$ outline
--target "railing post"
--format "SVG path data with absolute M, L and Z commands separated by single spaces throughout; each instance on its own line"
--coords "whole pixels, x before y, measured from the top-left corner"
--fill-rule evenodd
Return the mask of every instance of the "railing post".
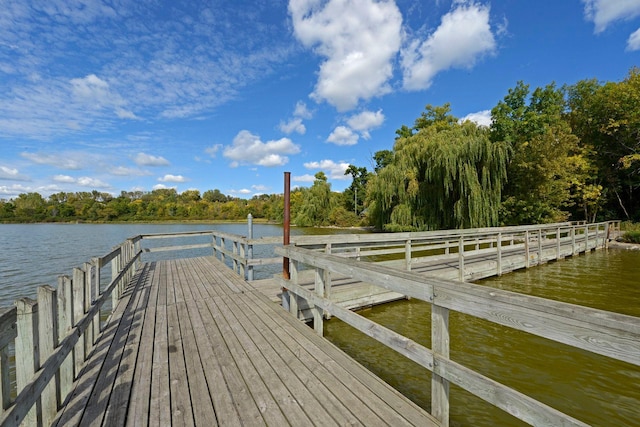
M 85 273 L 85 294 L 84 311 L 85 313 L 89 311 L 91 307 L 93 301 L 93 297 L 92 293 L 93 289 L 93 284 L 92 267 L 91 263 L 83 263 L 83 269 Z M 86 329 L 85 334 L 85 353 L 89 354 L 90 350 L 93 346 L 94 340 L 93 333 L 93 329 L 92 325 Z
M 465 277 L 464 266 L 464 236 L 460 236 L 458 245 L 459 261 L 459 281 L 464 282 Z
M 225 246 L 225 239 L 224 237 L 220 237 L 220 245 L 221 249 L 220 254 L 220 259 L 224 264 L 226 260 L 225 252 L 224 254 Z
M 39 353 L 38 312 L 38 306 L 36 301 L 29 298 L 21 298 L 15 302 L 17 309 L 17 331 L 18 333 L 15 344 L 16 364 L 16 375 L 17 393 L 19 394 L 32 379 L 35 373 L 39 368 Z M 35 406 L 28 412 L 23 421 L 22 425 L 28 426 L 41 425 L 41 400 L 38 399 Z
M 542 229 L 539 229 L 538 234 L 538 250 L 539 256 L 538 265 L 542 264 L 543 262 L 543 256 L 542 237 Z M 545 232 L 545 240 L 547 235 Z
M 73 319 L 72 321 L 74 326 L 81 320 L 84 315 L 85 293 L 85 275 L 84 271 L 78 268 L 74 268 L 73 271 L 72 283 Z M 83 332 L 79 337 L 74 349 L 74 379 L 78 376 L 84 362 L 86 354 L 85 351 L 85 333 Z
M 298 303 L 297 294 L 287 290 L 289 298 L 289 312 L 297 319 L 299 318 L 298 313 L 299 308 Z M 298 267 L 298 261 L 293 259 L 290 263 L 290 279 L 292 283 L 297 285 L 299 284 Z
M 234 240 L 233 242 L 232 240 L 232 254 L 233 252 L 232 261 L 232 270 L 235 274 L 239 272 L 239 268 L 237 258 L 239 254 L 238 242 Z
M 0 414 L 5 410 L 9 408 L 12 402 L 11 384 L 10 375 L 10 362 L 9 345 L 15 342 L 17 335 L 16 314 L 18 309 L 0 309 L 0 321 L 2 340 L 0 344 Z
M 585 248 L 584 252 L 587 253 L 589 250 L 588 244 L 589 240 L 589 228 L 588 224 L 585 224 Z
M 406 269 L 407 271 L 411 271 L 412 267 L 412 254 L 411 243 L 411 239 L 407 239 L 405 242 L 405 263 Z
M 497 275 L 501 277 L 502 271 L 502 234 L 500 231 L 497 235 L 496 248 L 497 246 Z
M 560 227 L 558 227 L 556 231 L 556 241 L 557 239 L 556 246 L 556 259 L 558 260 L 562 258 L 561 253 L 561 236 Z
M 315 292 L 319 297 L 324 297 L 325 293 L 325 269 L 316 268 L 315 273 Z M 313 321 L 314 329 L 318 335 L 323 336 L 323 310 L 315 305 L 312 310 L 313 316 Z
M 529 231 L 525 229 L 524 247 L 525 245 L 525 268 L 529 268 L 530 267 L 530 263 L 529 242 Z M 538 261 L 540 264 L 540 254 L 538 254 Z
M 576 249 L 575 230 L 575 226 L 572 226 L 571 229 L 571 237 L 572 251 L 572 255 L 575 256 L 576 254 Z
M 120 253 L 113 258 L 111 262 L 111 270 L 112 282 L 117 278 L 120 270 L 121 260 L 122 246 L 120 246 Z M 120 285 L 119 283 L 114 286 L 112 293 L 112 314 L 115 309 L 119 300 L 120 296 Z
M 58 335 L 61 340 L 68 335 L 73 326 L 73 301 L 72 280 L 67 276 L 58 276 L 58 292 L 57 296 L 58 300 Z M 71 390 L 74 379 L 74 367 L 73 352 L 71 352 L 62 363 L 60 369 L 60 392 L 61 400 L 64 400 Z
M 92 302 L 96 300 L 100 297 L 101 293 L 100 272 L 100 262 L 99 258 L 92 258 L 92 271 L 93 277 L 92 281 L 93 287 L 91 296 Z M 94 317 L 93 322 L 93 344 L 95 344 L 100 334 L 100 311 L 98 311 L 98 314 Z
M 450 357 L 449 315 L 449 309 L 432 304 L 432 350 L 435 356 L 439 356 L 446 359 Z M 432 415 L 439 421 L 441 426 L 448 427 L 449 423 L 449 382 L 435 372 L 438 371 L 437 360 L 434 360 L 434 371 L 432 375 Z
M 55 288 L 46 285 L 38 287 L 37 294 L 37 298 L 39 310 L 38 318 L 39 322 L 38 326 L 40 350 L 39 361 L 41 367 L 45 362 L 53 353 L 58 344 L 58 335 L 57 292 Z M 62 402 L 59 393 L 59 385 L 60 379 L 58 370 L 41 394 L 42 414 L 42 425 L 51 425 L 58 411 L 58 405 Z
M 253 239 L 253 218 L 251 214 L 248 214 L 247 218 L 248 222 L 248 239 L 251 240 Z M 254 274 L 253 265 L 248 264 L 247 267 L 247 280 L 251 281 L 254 280 Z M 250 242 L 247 245 L 247 256 L 248 260 L 253 260 L 253 246 Z

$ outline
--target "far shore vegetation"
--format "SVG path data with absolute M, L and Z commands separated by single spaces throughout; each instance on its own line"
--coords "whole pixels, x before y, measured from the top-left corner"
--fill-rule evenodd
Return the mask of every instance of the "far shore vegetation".
M 351 176 L 351 185 L 343 192 L 333 192 L 324 172 L 317 173 L 312 186 L 293 190 L 291 194 L 291 223 L 300 226 L 367 226 L 386 231 L 408 231 L 544 223 L 572 220 L 593 221 L 611 219 L 626 220 L 628 240 L 640 241 L 640 232 L 633 223 L 640 222 L 640 69 L 632 68 L 624 80 L 617 82 L 581 81 L 573 85 L 559 87 L 552 83 L 532 90 L 526 83 L 518 82 L 492 110 L 492 124 L 487 128 L 452 116 L 449 104 L 438 106 L 428 105 L 411 126 L 403 125 L 396 131 L 395 141 L 389 141 L 390 149 L 375 152 L 372 159 L 363 159 L 371 168 L 351 164 L 345 174 Z M 98 191 L 69 193 L 61 192 L 45 197 L 34 191 L 9 200 L 0 200 L 0 223 L 70 222 L 240 221 L 251 214 L 256 221 L 283 222 L 283 194 L 262 194 L 247 200 L 228 196 L 215 189 L 205 191 L 189 190 L 179 193 L 173 189 L 159 189 L 149 192 L 123 191 L 118 195 Z

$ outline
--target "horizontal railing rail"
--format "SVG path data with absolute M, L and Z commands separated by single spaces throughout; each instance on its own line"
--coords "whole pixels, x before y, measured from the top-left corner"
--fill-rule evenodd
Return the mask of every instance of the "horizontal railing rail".
M 432 414 L 446 426 L 449 421 L 449 383 L 455 384 L 531 425 L 586 425 L 580 421 L 505 385 L 501 384 L 450 359 L 449 314 L 452 310 L 588 351 L 640 366 L 640 318 L 629 316 L 462 282 L 420 276 L 374 263 L 359 262 L 290 245 L 276 250 L 279 255 L 289 258 L 291 265 L 291 279 L 279 278 L 288 295 L 289 309 L 294 316 L 298 316 L 299 299 L 305 300 L 312 308 L 315 330 L 322 335 L 323 316 L 327 314 L 338 318 L 407 357 L 432 372 Z M 335 304 L 331 299 L 331 273 L 339 274 L 428 302 L 432 306 L 431 333 L 432 345 L 431 349 Z M 313 291 L 301 286 L 297 279 L 302 265 L 315 269 L 315 286 Z

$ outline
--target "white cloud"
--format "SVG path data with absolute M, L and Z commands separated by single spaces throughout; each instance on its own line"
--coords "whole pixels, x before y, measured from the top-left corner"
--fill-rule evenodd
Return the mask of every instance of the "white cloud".
M 312 118 L 313 114 L 310 110 L 308 110 L 306 103 L 302 102 L 303 101 L 298 101 L 295 108 L 294 112 L 294 116 L 303 119 L 307 119 L 307 120 Z
M 311 182 L 311 183 L 315 181 L 315 175 L 305 174 L 304 175 L 294 176 L 291 177 L 292 181 L 297 182 Z
M 36 153 L 23 152 L 19 155 L 37 164 L 41 164 L 48 165 L 67 170 L 81 170 L 86 163 L 89 157 L 85 157 L 80 153 L 62 153 L 58 154 Z
M 218 151 L 222 148 L 222 144 L 216 144 L 214 145 L 206 148 L 205 151 L 210 157 L 215 158 L 217 155 Z
M 348 127 L 344 126 L 337 126 L 327 139 L 327 141 L 338 145 L 344 146 L 349 145 L 353 145 L 357 144 L 359 137 L 355 132 Z
M 585 6 L 584 11 L 586 19 L 593 22 L 595 26 L 594 30 L 596 34 L 602 32 L 612 23 L 619 20 L 628 20 L 636 17 L 640 15 L 640 0 L 582 0 Z
M 268 167 L 285 165 L 289 160 L 288 155 L 296 154 L 300 152 L 300 147 L 287 138 L 282 138 L 274 141 L 262 142 L 259 137 L 246 130 L 242 130 L 236 136 L 233 141 L 232 145 L 224 147 L 223 155 L 232 161 L 231 166 L 236 167 L 242 164 L 253 164 Z
M 341 112 L 354 108 L 360 100 L 365 100 L 388 93 L 391 89 L 388 84 L 393 72 L 392 64 L 401 44 L 402 16 L 394 1 L 354 0 L 350 1 L 334 0 L 323 2 L 316 0 L 290 0 L 289 5 L 289 12 L 291 16 L 295 35 L 306 48 L 314 48 L 316 53 L 326 59 L 320 66 L 317 83 L 311 97 L 318 102 L 325 101 L 334 106 Z
M 52 179 L 56 182 L 63 183 L 74 183 L 76 182 L 75 178 L 67 175 L 55 175 Z
M 162 182 L 183 183 L 188 181 L 189 180 L 181 175 L 177 175 L 167 174 L 162 177 L 158 178 L 158 181 Z
M 468 120 L 476 123 L 481 126 L 489 127 L 492 123 L 491 110 L 482 110 L 482 111 L 471 113 L 461 119 L 461 122 Z
M 627 41 L 627 48 L 625 48 L 629 51 L 633 51 L 640 50 L 640 29 L 639 29 L 630 35 Z
M 95 189 L 99 188 L 102 189 L 108 189 L 112 186 L 100 180 L 95 178 L 87 177 L 80 177 L 76 178 L 71 176 L 65 175 L 56 175 L 52 178 L 54 182 L 65 184 L 76 184 L 80 186 Z
M 162 166 L 166 166 L 170 165 L 170 162 L 164 158 L 160 156 L 155 156 L 140 152 L 136 156 L 133 161 L 140 166 L 149 166 L 153 167 Z
M 6 167 L 4 166 L 0 166 L 0 180 L 26 181 L 30 181 L 29 177 L 28 177 L 20 173 L 18 169 Z
M 403 84 L 405 89 L 412 90 L 427 89 L 431 84 L 433 79 L 439 72 L 452 68 L 469 68 L 474 66 L 477 60 L 484 55 L 494 53 L 496 44 L 489 22 L 489 7 L 464 1 L 454 3 L 455 9 L 443 16 L 439 27 L 425 40 L 414 39 L 401 52 L 404 77 Z
M 122 166 L 114 167 L 109 170 L 112 175 L 121 176 L 141 176 L 150 175 L 150 173 L 146 171 L 134 168 L 130 168 Z
M 322 160 L 318 162 L 318 161 L 304 163 L 304 167 L 308 169 L 316 170 L 320 170 L 326 173 L 328 178 L 339 180 L 345 180 L 351 178 L 345 175 L 345 172 L 349 166 L 349 163 L 343 162 L 337 163 L 331 160 Z
M 306 127 L 302 122 L 302 118 L 294 118 L 286 122 L 280 122 L 279 128 L 283 133 L 288 134 L 295 132 L 302 135 L 306 133 Z
M 176 186 L 172 186 L 170 187 L 163 184 L 157 184 L 152 187 L 153 190 L 168 189 L 177 189 L 177 187 Z
M 385 117 L 381 109 L 376 112 L 368 111 L 364 111 L 351 117 L 347 120 L 347 124 L 354 130 L 360 132 L 364 139 L 369 139 L 370 137 L 369 131 L 382 125 L 384 121 Z
M 89 109 L 111 108 L 118 118 L 127 119 L 137 119 L 136 115 L 132 112 L 122 107 L 126 104 L 120 95 L 112 92 L 107 82 L 94 74 L 90 74 L 82 78 L 75 78 L 70 80 L 72 95 Z

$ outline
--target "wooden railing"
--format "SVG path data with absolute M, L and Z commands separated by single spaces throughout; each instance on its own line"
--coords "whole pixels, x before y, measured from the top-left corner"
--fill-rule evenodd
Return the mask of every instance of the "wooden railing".
M 278 254 L 291 259 L 291 280 L 281 279 L 282 287 L 288 291 L 289 309 L 294 316 L 298 316 L 299 298 L 312 307 L 316 332 L 322 335 L 324 314 L 334 316 L 398 352 L 432 372 L 432 414 L 446 427 L 449 423 L 449 384 L 455 384 L 495 406 L 532 425 L 561 425 L 584 426 L 582 422 L 509 387 L 497 382 L 450 359 L 449 314 L 451 310 L 470 315 L 584 350 L 640 366 L 640 318 L 613 313 L 462 282 L 429 278 L 370 262 L 359 262 L 290 245 L 276 250 Z M 431 303 L 431 349 L 336 304 L 331 299 L 331 273 L 336 273 Z M 311 291 L 301 286 L 298 281 L 299 271 L 303 265 L 315 270 L 315 289 Z
M 40 286 L 37 291 L 37 299 L 23 298 L 17 300 L 14 308 L 0 309 L 0 394 L 2 398 L 1 426 L 30 425 L 50 425 L 71 389 L 73 383 L 94 346 L 101 332 L 101 315 L 107 316 L 103 308 L 111 300 L 111 307 L 115 307 L 125 287 L 135 275 L 137 262 L 140 255 L 139 239 L 135 238 L 125 241 L 104 257 L 97 257 L 73 270 L 72 276 L 59 276 L 57 289 L 48 285 Z M 111 280 L 105 287 L 101 282 L 101 273 L 108 265 L 111 270 Z M 11 371 L 15 371 L 15 382 L 11 377 Z

